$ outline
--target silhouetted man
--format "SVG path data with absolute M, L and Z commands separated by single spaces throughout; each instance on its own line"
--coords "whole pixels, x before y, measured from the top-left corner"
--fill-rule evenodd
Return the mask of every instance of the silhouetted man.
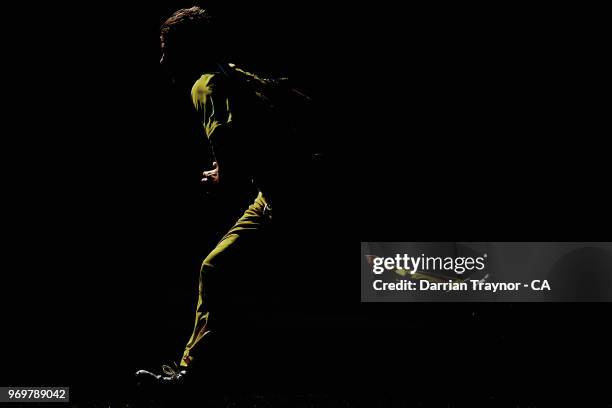
M 214 159 L 213 168 L 202 173 L 202 183 L 212 188 L 219 183 L 240 183 L 246 180 L 255 183 L 258 193 L 254 201 L 235 224 L 222 238 L 203 262 L 200 273 L 199 288 L 193 331 L 185 347 L 179 364 L 164 367 L 160 374 L 141 370 L 136 374 L 142 378 L 164 383 L 179 383 L 198 358 L 199 350 L 205 346 L 207 336 L 214 324 L 216 310 L 222 309 L 224 301 L 220 294 L 224 285 L 224 276 L 229 276 L 241 256 L 242 249 L 255 243 L 271 223 L 273 208 L 281 213 L 287 213 L 291 204 L 300 193 L 288 182 L 287 174 L 296 174 L 311 157 L 310 149 L 304 147 L 305 138 L 296 138 L 296 114 L 309 99 L 301 93 L 288 87 L 285 80 L 266 79 L 245 71 L 226 61 L 219 45 L 224 34 L 214 26 L 208 13 L 199 6 L 176 11 L 161 27 L 161 64 L 166 67 L 174 85 L 187 94 L 191 91 L 191 99 L 202 124 L 202 136 L 208 137 Z

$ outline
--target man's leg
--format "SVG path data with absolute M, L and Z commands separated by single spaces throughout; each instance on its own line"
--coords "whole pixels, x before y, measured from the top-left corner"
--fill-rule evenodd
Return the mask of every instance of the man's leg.
M 253 204 L 248 208 L 240 218 L 205 259 L 200 270 L 198 299 L 196 308 L 194 328 L 191 336 L 186 346 L 180 363 L 181 367 L 188 367 L 194 359 L 195 354 L 204 338 L 209 332 L 211 324 L 211 309 L 213 316 L 213 322 L 217 310 L 223 307 L 222 303 L 226 303 L 226 299 L 221 298 L 224 291 L 223 285 L 230 282 L 226 278 L 230 277 L 227 271 L 240 262 L 244 247 L 252 245 L 270 219 L 271 215 L 270 209 L 260 192 Z

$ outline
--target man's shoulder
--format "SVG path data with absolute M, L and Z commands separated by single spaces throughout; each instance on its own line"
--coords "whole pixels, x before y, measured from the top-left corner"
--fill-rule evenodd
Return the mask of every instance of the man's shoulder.
M 227 65 L 231 71 L 231 76 L 238 85 L 243 90 L 250 92 L 254 95 L 261 101 L 272 107 L 282 107 L 293 106 L 301 104 L 308 104 L 311 100 L 305 93 L 296 88 L 291 80 L 285 77 L 274 78 L 266 77 L 250 72 L 238 67 L 231 63 Z

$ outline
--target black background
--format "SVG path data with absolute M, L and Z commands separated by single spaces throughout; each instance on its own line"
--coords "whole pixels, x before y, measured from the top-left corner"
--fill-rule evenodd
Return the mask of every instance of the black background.
M 605 71 L 597 11 L 525 6 L 402 8 L 383 3 L 345 6 L 309 2 L 250 6 L 217 2 L 210 7 L 233 28 L 229 35 L 237 62 L 257 71 L 291 77 L 319 102 L 322 132 L 326 135 L 328 175 L 316 199 L 321 229 L 302 233 L 295 245 L 296 256 L 321 258 L 315 276 L 325 275 L 336 294 L 294 313 L 310 317 L 311 329 L 293 329 L 295 344 L 285 344 L 269 356 L 265 371 L 257 361 L 232 386 L 234 390 L 251 388 L 385 392 L 419 388 L 410 395 L 453 399 L 460 393 L 467 398 L 545 399 L 570 393 L 581 398 L 610 398 L 596 369 L 609 367 L 608 305 L 360 305 L 357 279 L 350 279 L 357 241 L 605 240 L 609 224 L 608 163 L 601 73 Z M 159 4 L 7 7 L 4 27 L 10 130 L 3 139 L 6 168 L 5 251 L 3 325 L 3 384 L 69 384 L 84 396 L 100 391 L 108 381 L 113 392 L 123 392 L 133 370 L 173 359 L 189 334 L 199 263 L 237 210 L 201 196 L 196 174 L 208 165 L 187 113 L 159 70 L 158 28 L 164 17 L 188 3 L 170 2 Z

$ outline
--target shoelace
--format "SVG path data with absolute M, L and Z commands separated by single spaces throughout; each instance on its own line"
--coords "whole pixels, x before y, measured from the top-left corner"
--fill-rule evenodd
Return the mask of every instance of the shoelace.
M 169 365 L 162 365 L 162 372 L 171 379 L 177 379 L 182 377 L 183 373 L 179 368 L 175 361 L 174 364 L 173 362 L 174 367 Z

